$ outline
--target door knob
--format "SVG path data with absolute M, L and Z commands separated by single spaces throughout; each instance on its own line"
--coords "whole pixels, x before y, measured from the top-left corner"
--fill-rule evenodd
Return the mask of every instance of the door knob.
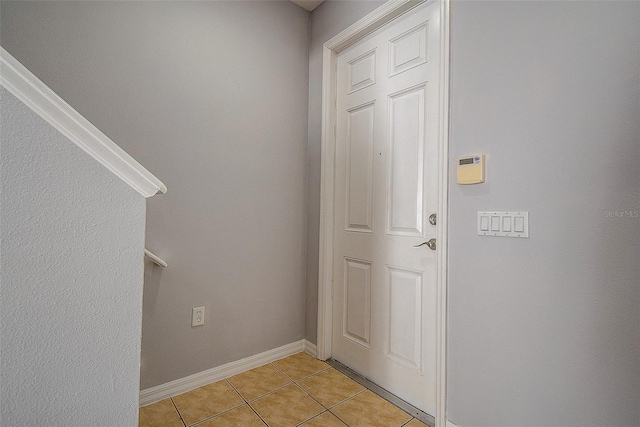
M 436 240 L 435 238 L 431 238 L 431 239 L 422 243 L 418 245 L 413 246 L 415 247 L 419 247 L 425 245 L 426 245 L 432 250 L 436 250 Z
M 434 213 L 430 215 L 428 219 L 430 224 L 435 226 L 437 222 L 437 215 Z

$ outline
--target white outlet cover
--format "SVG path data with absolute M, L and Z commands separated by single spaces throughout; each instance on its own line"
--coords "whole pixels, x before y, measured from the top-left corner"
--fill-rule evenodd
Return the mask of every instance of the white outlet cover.
M 192 309 L 192 326 L 199 326 L 204 325 L 205 321 L 205 308 L 204 306 L 202 307 L 197 307 Z

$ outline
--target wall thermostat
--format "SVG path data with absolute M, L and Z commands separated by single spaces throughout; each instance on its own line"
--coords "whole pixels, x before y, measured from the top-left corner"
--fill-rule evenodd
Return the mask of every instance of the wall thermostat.
M 458 159 L 457 174 L 457 183 L 462 185 L 482 183 L 485 181 L 485 154 L 477 154 L 475 155 L 461 157 Z

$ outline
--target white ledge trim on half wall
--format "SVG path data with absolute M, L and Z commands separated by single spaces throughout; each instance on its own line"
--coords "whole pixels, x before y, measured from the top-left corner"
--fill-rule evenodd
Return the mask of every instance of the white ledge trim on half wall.
M 0 84 L 55 128 L 121 179 L 146 198 L 153 196 L 159 192 L 166 193 L 167 189 L 163 183 L 75 110 L 4 49 L 0 46 Z

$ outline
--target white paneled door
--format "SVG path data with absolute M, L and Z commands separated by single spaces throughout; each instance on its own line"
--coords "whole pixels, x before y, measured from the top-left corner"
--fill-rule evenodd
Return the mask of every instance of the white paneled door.
M 428 2 L 408 12 L 338 54 L 335 175 L 333 327 L 332 357 L 427 413 L 436 414 L 436 252 L 426 245 L 413 247 L 436 236 L 436 226 L 429 223 L 429 216 L 438 210 L 438 173 L 440 37 L 439 2 Z

